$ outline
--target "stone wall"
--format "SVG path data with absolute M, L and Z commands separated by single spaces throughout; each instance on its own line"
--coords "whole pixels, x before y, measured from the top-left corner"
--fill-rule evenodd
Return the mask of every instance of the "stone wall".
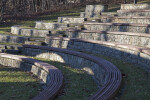
M 85 30 L 81 31 L 77 30 L 79 31 L 73 30 L 71 30 L 65 33 L 68 36 L 66 37 L 73 38 L 77 38 L 89 40 L 99 40 L 103 41 L 114 42 L 124 44 L 133 45 L 137 46 L 148 47 L 149 49 L 150 45 L 150 34 L 142 33 L 138 33 L 122 32 L 112 32 L 96 31 L 91 31 Z M 49 37 L 46 37 L 46 43 L 48 38 Z
M 51 80 L 48 78 L 48 73 L 49 73 L 48 71 L 44 69 L 39 66 L 38 67 L 38 63 L 39 61 L 28 58 L 21 56 L 14 55 L 2 53 L 0 53 L 0 64 L 6 66 L 17 68 L 19 68 L 26 71 L 30 71 L 34 74 L 36 75 L 46 83 L 47 83 Z M 35 64 L 33 63 L 37 63 L 37 65 Z
M 98 54 L 112 57 L 123 60 L 123 61 L 132 62 L 130 63 L 140 64 L 142 68 L 147 69 L 145 70 L 150 71 L 150 65 L 149 67 L 150 61 L 150 49 L 147 48 L 147 49 L 140 47 L 133 46 L 110 42 L 98 41 L 91 40 L 75 39 L 63 38 L 59 38 L 49 37 L 49 40 L 47 37 L 47 44 L 52 47 L 63 48 L 76 50 L 84 52 L 88 52 L 94 54 Z
M 148 24 L 133 24 L 119 23 L 85 23 L 84 25 L 85 29 L 90 30 L 94 30 L 105 31 L 109 31 L 116 32 L 114 31 L 119 32 L 128 32 L 143 33 L 150 33 L 150 25 Z
M 104 12 L 108 10 L 108 6 L 106 5 L 86 5 L 85 14 L 83 11 L 80 16 L 80 17 L 91 18 L 91 17 L 95 17 L 95 18 L 99 17 L 101 12 Z
M 87 18 L 81 18 L 67 17 L 58 17 L 58 23 L 69 23 L 67 24 L 72 23 L 82 23 L 87 20 L 85 19 Z
M 150 5 L 148 4 L 121 4 L 121 10 L 137 10 L 140 9 L 138 10 L 145 9 L 150 9 Z
M 150 24 L 150 17 L 102 17 L 101 20 L 101 22 L 106 23 L 132 23 L 145 24 Z
M 27 71 L 31 72 L 36 75 L 44 82 L 45 82 L 46 86 L 38 95 L 31 99 L 34 100 L 44 100 L 53 99 L 57 94 L 60 90 L 63 84 L 63 76 L 60 70 L 59 70 L 55 67 L 46 63 L 33 59 L 22 56 L 12 55 L 4 53 L 0 53 L 0 64 L 6 66 L 14 67 L 15 68 L 19 68 L 25 71 Z
M 31 29 L 23 28 L 20 26 L 12 26 L 11 29 L 11 33 L 17 35 L 28 36 L 41 37 L 45 37 L 46 35 L 50 34 L 50 31 L 49 30 L 45 30 Z
M 119 16 L 150 16 L 150 10 L 119 10 L 117 11 L 118 15 Z
M 11 43 L 26 43 L 24 42 L 28 40 L 28 37 L 16 36 L 12 36 L 8 35 L 0 34 L 0 42 Z
M 63 28 L 67 28 L 68 26 L 68 24 L 58 23 L 51 23 L 39 21 L 37 21 L 35 27 L 35 28 L 40 29 L 54 30 L 62 30 Z

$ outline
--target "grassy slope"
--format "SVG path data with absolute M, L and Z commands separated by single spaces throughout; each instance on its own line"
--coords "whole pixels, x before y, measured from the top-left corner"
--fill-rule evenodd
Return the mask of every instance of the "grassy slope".
M 7 67 L 0 67 L 0 100 L 28 100 L 32 98 L 38 94 L 39 90 L 41 90 L 41 86 L 38 82 L 37 79 L 32 77 L 31 75 L 21 71 L 18 69 L 11 68 Z

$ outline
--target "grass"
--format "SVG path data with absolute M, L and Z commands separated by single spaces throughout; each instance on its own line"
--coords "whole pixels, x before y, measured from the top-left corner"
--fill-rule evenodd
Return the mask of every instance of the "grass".
M 61 70 L 63 74 L 65 79 L 64 84 L 65 82 L 64 90 L 59 94 L 60 95 L 56 97 L 55 100 L 86 100 L 98 90 L 98 88 L 92 77 L 86 73 L 85 72 L 85 71 L 78 69 L 69 67 L 68 65 L 62 63 L 56 62 L 51 61 L 43 59 L 38 59 L 44 61 L 52 65 L 53 65 Z
M 41 90 L 41 86 L 37 79 L 37 78 L 31 76 L 29 73 L 21 71 L 21 70 L 13 68 L 6 67 L 2 67 L 1 65 L 0 70 L 0 100 L 29 100 L 38 94 L 39 90 Z

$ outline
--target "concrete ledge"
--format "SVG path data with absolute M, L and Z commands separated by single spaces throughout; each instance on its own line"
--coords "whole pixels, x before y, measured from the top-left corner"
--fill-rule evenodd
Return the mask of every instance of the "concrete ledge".
M 69 23 L 67 24 L 72 23 L 82 23 L 88 19 L 86 18 L 81 18 L 67 17 L 58 17 L 58 23 Z
M 150 48 L 146 48 L 138 46 L 135 46 L 123 44 L 111 42 L 100 41 L 90 40 L 81 39 L 71 38 L 69 40 L 69 38 L 47 37 L 47 44 L 52 47 L 63 48 L 74 50 L 78 50 L 84 52 L 89 52 L 93 54 L 98 54 L 108 56 L 114 57 L 122 60 L 125 61 L 138 64 L 142 66 L 140 67 L 146 70 L 149 71 L 150 71 L 150 65 L 149 67 L 150 61 Z
M 18 36 L 14 36 L 2 34 L 0 34 L 0 42 L 13 43 L 26 43 L 24 42 L 28 40 L 28 37 Z
M 148 4 L 121 4 L 121 10 L 145 10 L 148 9 L 146 10 L 150 9 L 150 5 Z
M 67 28 L 68 26 L 68 24 L 58 23 L 51 23 L 39 21 L 37 21 L 35 27 L 35 28 L 40 29 L 54 30 L 62 30 Z
M 150 16 L 150 10 L 118 10 L 117 13 L 118 11 L 118 16 Z
M 11 29 L 11 33 L 16 35 L 29 36 L 40 37 L 44 37 L 49 34 L 50 34 L 50 31 L 48 30 L 44 30 L 32 29 L 24 28 L 20 26 L 12 26 Z
M 0 53 L 0 64 L 6 66 L 14 67 L 22 69 L 26 71 L 31 71 L 32 73 L 36 75 L 46 83 L 46 88 L 38 95 L 31 100 L 44 100 L 53 99 L 57 94 L 60 90 L 63 84 L 63 76 L 60 70 L 59 70 L 55 67 L 51 65 L 44 62 L 43 62 L 33 59 L 21 56 L 13 55 L 4 53 Z
M 104 16 L 106 17 L 101 17 L 101 22 L 106 23 L 131 23 L 144 24 L 150 24 L 150 17 L 142 17 L 144 16 L 134 17 L 126 16 L 118 17 L 114 17 Z
M 150 33 L 150 24 L 141 24 L 127 23 L 105 23 L 91 22 L 87 22 L 89 23 L 84 23 L 84 28 L 88 30 L 96 30 L 103 31 L 107 31 L 118 32 L 116 31 L 121 32 L 128 32 L 143 33 Z
M 74 51 L 57 48 L 55 48 L 44 46 L 43 46 L 24 45 L 22 46 L 24 47 L 23 54 L 34 56 L 41 58 L 49 59 L 55 61 L 57 61 L 69 64 L 70 65 L 73 67 L 77 67 L 77 68 L 85 70 L 88 73 L 93 76 L 97 83 L 100 88 L 89 100 L 94 100 L 99 99 L 103 100 L 104 99 L 110 99 L 115 96 L 116 91 L 118 91 L 120 85 L 122 80 L 120 71 L 112 64 L 109 62 L 103 59 L 93 56 L 83 53 Z

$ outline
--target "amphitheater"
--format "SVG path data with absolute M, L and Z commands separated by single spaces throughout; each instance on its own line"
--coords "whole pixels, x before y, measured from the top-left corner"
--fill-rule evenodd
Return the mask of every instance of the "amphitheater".
M 122 4 L 120 10 L 114 13 L 107 12 L 108 6 L 106 5 L 87 5 L 85 11 L 86 12 L 81 12 L 79 17 L 58 17 L 58 22 L 53 22 L 37 21 L 34 27 L 26 27 L 18 25 L 11 27 L 11 35 L 0 34 L 0 42 L 14 43 L 21 44 L 18 46 L 13 46 L 1 45 L 0 64 L 2 65 L 20 68 L 26 71 L 30 71 L 41 79 L 45 82 L 47 87 L 38 95 L 33 98 L 33 100 L 43 100 L 54 99 L 62 88 L 64 80 L 64 76 L 60 70 L 54 66 L 44 62 L 30 58 L 32 57 L 41 58 L 68 64 L 72 67 L 85 70 L 87 74 L 91 75 L 99 87 L 96 93 L 89 97 L 89 100 L 110 100 L 115 97 L 119 90 L 122 82 L 122 73 L 115 65 L 108 61 L 99 57 L 90 54 L 98 54 L 103 55 L 117 59 L 120 59 L 127 62 L 139 64 L 141 68 L 147 71 L 150 71 L 150 33 L 150 5 L 146 4 Z

